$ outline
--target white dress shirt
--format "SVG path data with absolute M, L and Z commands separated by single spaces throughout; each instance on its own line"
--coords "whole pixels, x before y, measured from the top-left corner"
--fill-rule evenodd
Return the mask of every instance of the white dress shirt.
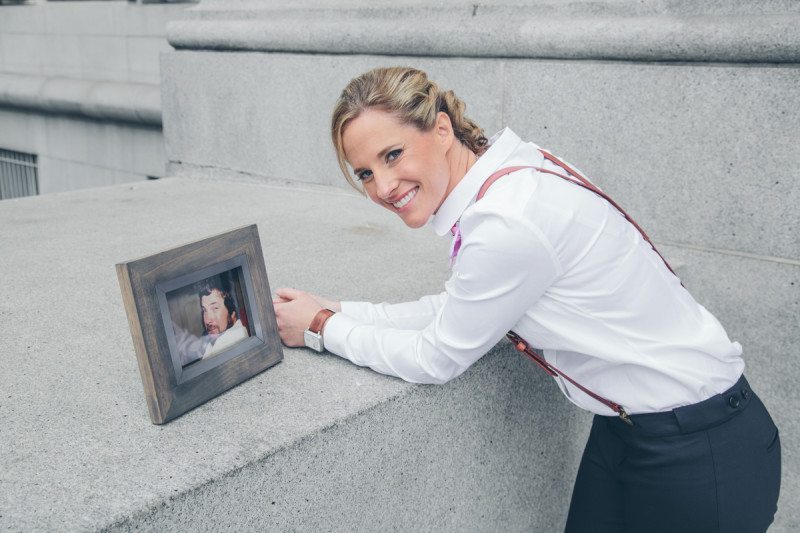
M 474 201 L 481 186 L 490 175 L 503 167 L 529 165 L 564 172 L 543 157 L 536 145 L 524 142 L 507 128 L 493 137 L 489 147 L 445 200 L 430 222 L 437 235 L 444 236 L 458 221 L 462 243 L 444 292 L 412 302 L 391 305 L 343 301 L 341 311 L 328 320 L 324 332 L 326 348 L 358 365 L 417 383 L 443 383 L 461 374 L 512 330 L 543 352 L 546 360 L 588 389 L 623 406 L 630 413 L 659 412 L 701 401 L 732 386 L 744 370 L 740 344 L 731 341 L 718 321 L 690 295 L 633 226 L 606 201 L 586 189 L 555 176 L 529 169 L 519 170 L 497 180 L 479 202 Z M 614 415 L 612 410 L 557 376 L 560 388 L 573 403 L 596 414 Z
M 203 338 L 209 338 L 210 342 L 205 347 L 203 358 L 207 358 L 220 352 L 249 337 L 249 333 L 240 320 L 237 320 L 221 334 L 217 336 L 208 335 Z

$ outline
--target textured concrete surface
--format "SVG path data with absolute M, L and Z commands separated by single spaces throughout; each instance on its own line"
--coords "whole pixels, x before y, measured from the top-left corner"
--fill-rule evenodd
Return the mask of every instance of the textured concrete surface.
M 585 414 L 570 406 L 546 378 L 506 346 L 494 351 L 470 372 L 446 387 L 415 386 L 359 368 L 333 356 L 319 356 L 304 350 L 286 350 L 284 362 L 163 427 L 150 424 L 113 264 L 247 224 L 258 223 L 271 287 L 295 285 L 336 297 L 401 301 L 439 290 L 445 277 L 448 242 L 427 231 L 412 232 L 361 197 L 332 188 L 307 186 L 274 187 L 261 184 L 177 178 L 0 202 L 0 272 L 5 293 L 0 302 L 0 319 L 13 327 L 0 329 L 3 365 L 0 383 L 0 528 L 5 530 L 172 529 L 377 529 L 385 526 L 404 529 L 486 530 L 501 525 L 507 530 L 557 529 L 563 521 L 571 483 L 588 426 Z M 230 200 L 224 218 L 216 215 L 220 198 Z
M 242 173 L 348 187 L 338 170 L 329 135 L 330 112 L 341 89 L 354 75 L 372 67 L 385 64 L 407 64 L 408 60 L 352 56 L 318 56 L 282 54 L 177 52 L 162 56 L 163 83 L 164 127 L 170 175 L 236 174 Z M 502 65 L 488 60 L 420 60 L 413 63 L 430 70 L 443 85 L 455 87 L 468 103 L 467 112 L 489 130 L 500 129 L 502 122 Z
M 453 88 L 467 103 L 467 112 L 491 133 L 507 124 L 523 137 L 552 150 L 591 175 L 654 234 L 664 240 L 800 260 L 800 212 L 795 207 L 800 204 L 800 148 L 795 141 L 800 122 L 800 68 L 770 65 L 691 65 L 562 61 L 404 58 L 243 53 L 175 52 L 163 56 L 165 131 L 171 174 L 242 173 L 345 185 L 337 167 L 328 134 L 330 112 L 341 88 L 354 76 L 373 66 L 405 63 L 427 70 L 442 86 Z
M 446 387 L 415 387 L 406 394 L 348 419 L 238 471 L 169 500 L 162 505 L 112 525 L 109 530 L 354 531 L 560 531 L 565 519 L 564 496 L 569 493 L 581 451 L 576 443 L 585 439 L 590 419 L 566 405 L 553 383 L 506 344 L 470 369 L 469 374 Z
M 800 147 L 793 140 L 800 125 L 800 108 L 792 103 L 800 100 L 800 67 L 767 65 L 666 65 L 627 63 L 509 62 L 505 71 L 505 118 L 510 126 L 570 161 L 592 176 L 636 218 L 644 220 L 649 231 L 661 239 L 709 247 L 747 251 L 760 255 L 800 259 L 800 218 L 796 205 L 800 205 Z
M 188 19 L 169 23 L 168 40 L 175 48 L 231 50 L 250 50 L 317 53 L 474 57 L 508 57 L 578 59 L 612 59 L 662 61 L 796 62 L 800 56 L 800 34 L 797 30 L 800 13 L 797 3 L 786 0 L 758 3 L 735 0 L 708 3 L 664 1 L 610 0 L 603 1 L 499 0 L 477 3 L 451 0 L 438 2 L 390 1 L 275 2 L 252 0 L 236 2 L 205 0 L 198 8 L 186 13 Z

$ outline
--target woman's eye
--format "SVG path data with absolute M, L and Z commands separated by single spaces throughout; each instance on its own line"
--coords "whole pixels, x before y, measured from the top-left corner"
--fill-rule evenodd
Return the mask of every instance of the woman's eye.
M 372 176 L 372 172 L 369 170 L 366 170 L 362 171 L 357 174 L 357 178 L 361 181 L 365 181 L 369 180 Z
M 392 161 L 396 159 L 401 155 L 402 151 L 402 149 L 396 149 L 387 153 L 386 157 L 387 161 L 391 162 Z

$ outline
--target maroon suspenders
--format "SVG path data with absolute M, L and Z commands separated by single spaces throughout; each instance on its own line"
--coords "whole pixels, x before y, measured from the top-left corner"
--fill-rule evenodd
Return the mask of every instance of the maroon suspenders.
M 540 150 L 544 157 L 561 168 L 567 173 L 566 175 L 539 167 L 529 166 L 522 166 L 506 167 L 499 170 L 489 176 L 482 186 L 477 196 L 476 201 L 480 200 L 484 195 L 490 186 L 498 179 L 512 172 L 523 169 L 529 168 L 559 177 L 583 187 L 593 192 L 607 201 L 623 215 L 639 232 L 645 240 L 659 256 L 670 271 L 675 274 L 673 270 L 666 260 L 658 251 L 642 228 L 612 199 L 587 179 L 577 172 L 572 169 L 559 159 L 544 150 Z
M 602 197 L 621 213 L 640 233 L 647 242 L 664 262 L 668 269 L 674 274 L 673 270 L 661 254 L 657 250 L 641 227 L 614 201 L 587 179 L 550 153 L 540 149 L 543 156 L 563 170 L 565 174 L 533 166 L 518 166 L 502 168 L 491 175 L 480 188 L 476 201 L 480 200 L 492 184 L 498 179 L 508 174 L 518 170 L 529 168 L 545 173 L 554 175 L 583 187 Z M 617 413 L 622 420 L 631 425 L 633 424 L 628 414 L 622 406 L 595 393 L 578 383 L 548 362 L 530 346 L 527 342 L 514 332 L 510 331 L 507 336 L 517 350 L 523 353 L 536 363 L 552 376 L 560 376 L 594 399 L 602 403 Z M 458 252 L 457 246 L 453 249 Z

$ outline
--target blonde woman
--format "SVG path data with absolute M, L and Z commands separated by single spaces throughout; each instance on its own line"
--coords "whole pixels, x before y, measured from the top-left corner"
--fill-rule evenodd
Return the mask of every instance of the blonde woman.
M 744 377 L 741 345 L 730 341 L 721 324 L 689 294 L 637 225 L 585 177 L 558 158 L 505 129 L 488 140 L 479 126 L 464 116 L 465 105 L 450 91 L 443 91 L 421 71 L 409 68 L 380 68 L 365 73 L 349 82 L 335 106 L 332 122 L 332 138 L 344 175 L 374 202 L 398 215 L 412 229 L 428 224 L 441 236 L 452 235 L 452 273 L 442 293 L 395 305 L 332 301 L 294 289 L 279 289 L 275 306 L 281 338 L 286 345 L 324 348 L 359 365 L 415 383 L 444 383 L 458 376 L 508 334 L 518 348 L 546 369 L 573 403 L 596 414 L 572 495 L 566 531 L 764 531 L 773 520 L 780 486 L 780 446 L 777 428 Z

